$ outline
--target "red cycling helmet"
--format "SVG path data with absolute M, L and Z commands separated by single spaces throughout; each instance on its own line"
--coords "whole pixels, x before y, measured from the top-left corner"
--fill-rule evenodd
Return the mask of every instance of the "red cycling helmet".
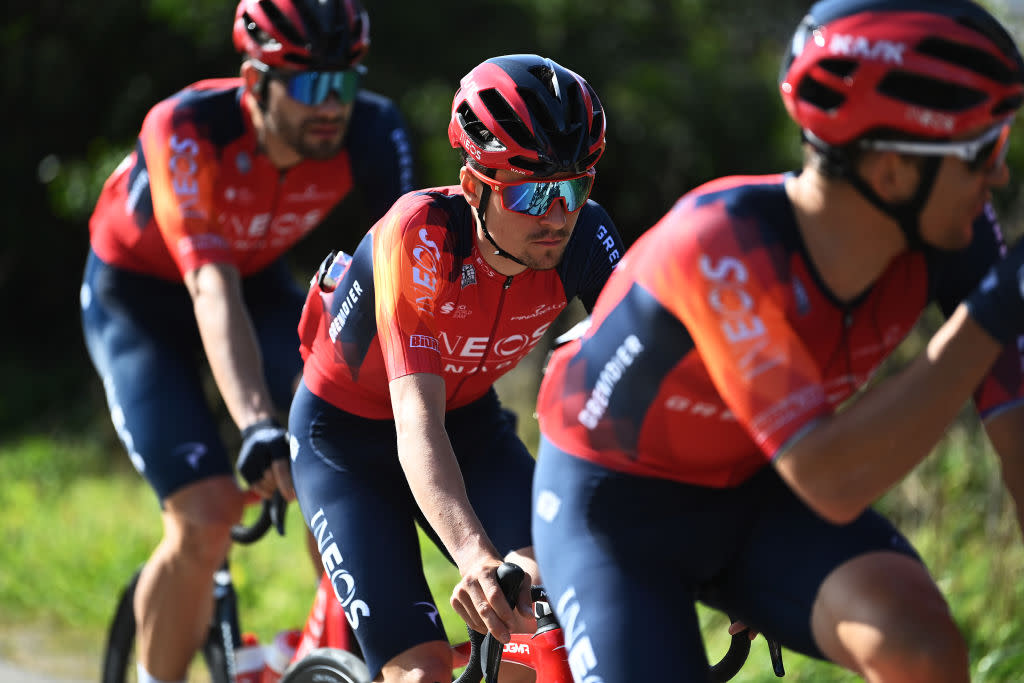
M 233 32 L 233 41 L 236 49 L 270 67 L 327 70 L 345 70 L 355 65 L 364 57 L 369 45 L 369 21 L 367 13 L 358 0 L 241 0 L 236 10 Z
M 452 147 L 461 148 L 485 168 L 510 170 L 528 177 L 544 177 L 560 173 L 583 173 L 595 165 L 605 149 L 605 118 L 603 108 L 595 91 L 582 77 L 551 60 L 535 55 L 520 54 L 496 57 L 483 62 L 463 77 L 454 98 L 448 133 Z
M 1024 64 L 1016 45 L 1003 26 L 983 8 L 970 0 L 823 0 L 813 5 L 794 35 L 780 74 L 780 94 L 791 117 L 805 130 L 826 144 L 839 147 L 883 129 L 912 137 L 951 138 L 982 127 L 991 126 L 1013 114 L 1021 104 L 1024 91 Z

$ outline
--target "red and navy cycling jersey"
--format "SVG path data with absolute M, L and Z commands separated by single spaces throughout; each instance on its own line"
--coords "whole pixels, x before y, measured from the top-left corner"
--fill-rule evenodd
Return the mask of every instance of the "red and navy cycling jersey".
M 201 80 L 154 106 L 145 118 L 135 148 L 106 182 L 89 225 L 92 250 L 108 264 L 178 282 L 186 272 L 206 263 L 231 263 L 245 276 L 262 270 L 314 228 L 355 187 L 359 187 L 372 218 L 379 218 L 401 194 L 412 189 L 413 162 L 405 124 L 395 105 L 388 99 L 365 90 L 357 94 L 342 152 L 330 160 L 306 160 L 286 171 L 280 170 L 262 153 L 243 97 L 248 97 L 239 78 Z
M 537 402 L 541 432 L 558 448 L 611 469 L 712 487 L 736 486 L 762 467 L 814 420 L 831 413 L 863 386 L 910 331 L 931 301 L 948 316 L 1006 249 L 991 206 L 975 220 L 972 245 L 958 252 L 906 251 L 894 259 L 874 285 L 854 301 L 842 302 L 832 296 L 807 256 L 783 183 L 785 175 L 723 178 L 698 188 L 681 198 L 672 210 L 630 247 L 598 300 L 587 334 L 552 354 Z M 983 416 L 1024 397 L 1021 352 L 1008 347 L 974 396 Z
M 514 276 L 501 275 L 486 263 L 476 245 L 474 219 L 458 185 L 410 193 L 402 197 L 365 237 L 348 262 L 347 255 L 335 261 L 332 276 L 339 281 L 335 289 L 326 291 L 314 280 L 299 325 L 306 386 L 318 396 L 345 411 L 371 419 L 393 419 L 388 382 L 413 372 L 442 375 L 446 388 L 446 409 L 459 408 L 483 396 L 497 379 L 517 365 L 537 343 L 574 296 L 589 311 L 624 250 L 618 232 L 605 210 L 592 200 L 582 207 L 562 260 L 554 270 L 527 270 Z

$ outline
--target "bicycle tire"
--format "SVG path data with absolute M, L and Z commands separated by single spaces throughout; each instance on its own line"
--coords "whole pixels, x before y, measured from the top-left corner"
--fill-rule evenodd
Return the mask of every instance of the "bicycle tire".
M 369 672 L 362 660 L 350 652 L 333 648 L 318 648 L 309 653 L 306 657 L 290 665 L 281 678 L 280 683 L 371 683 Z
M 126 683 L 134 645 L 136 629 L 134 610 L 134 594 L 141 570 L 140 566 L 121 592 L 108 631 L 104 653 L 101 679 L 102 683 Z
M 135 680 L 134 648 L 137 625 L 134 613 L 134 596 L 142 566 L 139 566 L 120 594 L 108 631 L 102 660 L 101 683 L 128 683 Z M 229 677 L 224 647 L 218 640 L 212 631 L 203 646 L 202 651 L 210 683 L 232 683 Z

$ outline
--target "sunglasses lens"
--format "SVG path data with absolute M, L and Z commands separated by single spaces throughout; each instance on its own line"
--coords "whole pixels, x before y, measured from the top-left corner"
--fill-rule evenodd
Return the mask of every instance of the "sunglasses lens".
M 968 168 L 973 172 L 984 170 L 992 170 L 1001 166 L 1005 159 L 1009 148 L 1009 139 L 1010 127 L 1008 123 L 999 130 L 999 135 L 978 149 L 976 156 L 968 162 Z
M 560 198 L 564 199 L 567 211 L 572 212 L 578 210 L 586 201 L 593 186 L 594 175 L 589 174 L 576 178 L 546 182 L 525 182 L 503 188 L 502 193 L 503 204 L 506 209 L 533 216 L 543 216 L 549 211 L 553 202 Z
M 308 106 L 315 106 L 323 103 L 332 94 L 336 95 L 341 103 L 346 104 L 354 100 L 358 89 L 359 79 L 359 74 L 355 69 L 346 71 L 308 71 L 295 74 L 289 77 L 286 81 L 287 90 L 290 97 Z

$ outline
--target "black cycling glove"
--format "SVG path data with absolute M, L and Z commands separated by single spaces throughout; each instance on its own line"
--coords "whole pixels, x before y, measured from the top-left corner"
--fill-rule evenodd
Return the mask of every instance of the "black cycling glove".
M 273 461 L 290 458 L 290 451 L 287 433 L 274 418 L 265 418 L 241 430 L 242 443 L 237 463 L 237 468 L 247 483 L 251 485 L 261 480 Z
M 1017 337 L 1024 333 L 1024 240 L 1021 240 L 1007 253 L 1005 257 L 991 268 L 964 302 L 972 318 L 991 336 L 1004 345 L 1016 342 Z

